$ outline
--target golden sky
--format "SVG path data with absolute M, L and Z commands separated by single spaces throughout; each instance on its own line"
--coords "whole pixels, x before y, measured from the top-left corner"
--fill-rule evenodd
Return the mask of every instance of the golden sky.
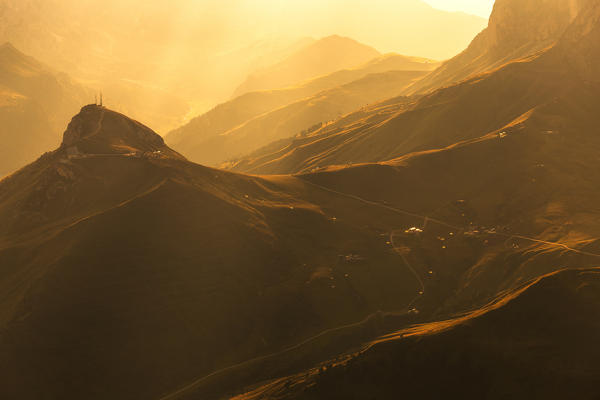
M 426 2 L 439 9 L 451 11 L 460 11 L 477 15 L 488 18 L 493 8 L 494 0 L 425 0 Z
M 108 97 L 123 107 L 122 112 L 131 113 L 141 109 L 140 103 L 157 103 L 147 107 L 152 118 L 140 117 L 143 121 L 149 120 L 156 129 L 165 130 L 174 124 L 170 119 L 155 121 L 156 109 L 182 108 L 178 99 L 192 105 L 190 113 L 207 109 L 229 98 L 237 86 L 253 71 L 270 65 L 287 55 L 286 51 L 308 38 L 317 39 L 332 35 L 344 36 L 373 47 L 382 53 L 391 52 L 440 60 L 448 59 L 466 48 L 475 35 L 487 26 L 487 19 L 480 17 L 489 11 L 489 0 L 426 0 L 439 8 L 467 11 L 473 15 L 441 12 L 422 0 L 56 0 L 0 0 L 4 8 L 0 14 L 0 41 L 10 41 L 19 49 L 49 65 L 106 92 Z

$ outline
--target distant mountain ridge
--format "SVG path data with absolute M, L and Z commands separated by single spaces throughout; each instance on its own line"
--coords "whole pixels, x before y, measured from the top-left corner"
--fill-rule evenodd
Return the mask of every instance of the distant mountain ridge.
M 484 18 L 436 10 L 421 1 L 404 1 L 373 0 L 367 8 L 364 2 L 355 0 L 301 1 L 274 4 L 271 0 L 238 0 L 235 7 L 228 1 L 219 0 L 154 2 L 134 0 L 0 0 L 0 42 L 9 41 L 22 51 L 51 66 L 104 91 L 107 104 L 151 126 L 162 135 L 185 123 L 190 116 L 210 110 L 214 105 L 229 100 L 234 90 L 253 71 L 281 60 L 300 44 L 308 44 L 306 37 L 322 37 L 334 34 L 350 37 L 384 51 L 440 59 L 448 58 L 462 50 L 485 25 Z
M 305 80 L 332 73 L 339 70 L 352 68 L 365 63 L 381 55 L 378 51 L 371 47 L 360 43 L 352 39 L 335 35 L 323 38 L 309 45 L 277 64 L 252 74 L 234 92 L 233 96 L 236 97 L 248 92 L 277 89 L 283 88 Z
M 216 107 L 212 110 L 194 119 L 186 125 L 168 134 L 165 139 L 172 147 L 187 155 L 193 161 L 210 165 L 217 165 L 233 157 L 242 155 L 273 139 L 288 138 L 315 124 L 324 123 L 356 108 L 401 92 L 404 87 L 436 67 L 438 63 L 431 60 L 392 54 L 388 54 L 376 58 L 356 68 L 337 71 L 331 74 L 309 80 L 284 89 L 248 93 Z M 224 144 L 230 140 L 237 141 L 238 131 L 251 130 L 245 145 L 241 143 Z M 375 74 L 387 73 L 389 84 L 385 84 L 383 74 L 378 79 Z M 252 126 L 256 126 L 261 123 L 260 131 L 252 131 Z M 374 75 L 370 78 L 373 85 L 370 89 L 368 75 Z M 410 71 L 410 73 L 392 73 L 401 71 Z
M 344 165 L 348 163 L 381 162 L 413 153 L 443 148 L 510 127 L 545 105 L 550 99 L 571 96 L 572 89 L 594 81 L 600 76 L 598 69 L 597 21 L 594 17 L 595 7 L 593 3 L 582 2 L 576 18 L 565 12 L 572 10 L 568 3 L 551 0 L 533 0 L 520 9 L 520 4 L 511 4 L 522 12 L 537 14 L 537 8 L 547 3 L 555 7 L 556 17 L 559 22 L 545 18 L 551 28 L 537 27 L 536 31 L 552 33 L 521 45 L 521 49 L 529 49 L 511 62 L 503 61 L 501 67 L 476 74 L 465 80 L 419 97 L 390 99 L 350 115 L 304 138 L 273 148 L 267 148 L 239 161 L 233 168 L 240 171 L 256 173 L 290 173 L 305 172 L 331 165 Z M 416 81 L 415 85 L 437 76 L 446 76 L 444 72 L 448 65 L 471 65 L 470 52 L 474 52 L 476 60 L 485 60 L 487 56 L 496 52 L 495 47 L 478 48 L 486 36 L 485 31 L 467 51 L 448 62 L 422 80 Z M 500 2 L 495 9 L 495 16 L 502 10 Z M 575 27 L 585 26 L 585 34 Z
M 66 74 L 55 71 L 21 52 L 8 42 L 0 46 L 0 143 L 0 177 L 25 165 L 60 143 L 60 134 L 71 117 L 82 105 L 93 99 L 93 91 L 75 82 Z
M 81 107 L 82 102 L 89 101 L 93 91 L 77 83 L 66 74 L 56 71 L 33 58 L 24 54 L 8 42 L 0 46 L 0 85 L 4 86 L 35 100 L 44 108 L 55 129 L 61 129 L 74 113 L 73 109 L 77 109 Z

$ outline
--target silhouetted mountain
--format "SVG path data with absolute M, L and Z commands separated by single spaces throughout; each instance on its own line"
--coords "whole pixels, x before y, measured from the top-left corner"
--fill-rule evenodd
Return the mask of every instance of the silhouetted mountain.
M 364 206 L 360 201 L 330 198 L 328 192 L 294 176 L 268 179 L 238 175 L 194 165 L 164 145 L 158 134 L 119 114 L 97 106 L 85 106 L 66 129 L 62 146 L 0 182 L 0 266 L 0 287 L 4 295 L 0 301 L 0 383 L 7 398 L 31 399 L 63 397 L 146 399 L 170 392 L 188 381 L 222 367 L 276 351 L 330 328 L 354 322 L 382 308 L 402 310 L 419 289 L 409 271 L 396 269 L 397 259 L 376 231 L 385 232 L 387 223 L 407 224 L 402 217 L 374 207 L 366 216 L 355 212 Z M 370 219 L 385 221 L 383 225 L 366 223 Z M 321 356 L 310 351 L 310 361 Z
M 377 58 L 358 68 L 349 70 L 343 70 L 284 89 L 248 93 L 218 106 L 209 112 L 193 120 L 188 124 L 169 134 L 166 139 L 170 145 L 184 153 L 194 161 L 212 165 L 221 163 L 233 157 L 249 152 L 274 139 L 290 137 L 313 125 L 331 120 L 366 104 L 397 94 L 413 80 L 423 76 L 423 71 L 429 71 L 435 68 L 438 64 L 430 60 L 391 54 Z M 238 139 L 242 134 L 246 137 L 246 142 Z M 377 72 L 379 76 L 366 77 Z M 402 74 L 398 71 L 411 71 Z
M 284 88 L 305 80 L 332 73 L 339 70 L 356 67 L 381 55 L 379 52 L 372 48 L 349 38 L 337 36 L 329 36 L 309 45 L 277 64 L 251 74 L 244 83 L 235 90 L 234 96 L 239 96 L 245 93 L 261 90 L 267 90 Z
M 90 105 L 83 108 L 79 114 L 73 118 L 64 134 L 61 147 L 69 156 L 104 155 L 141 155 L 146 153 L 159 154 L 163 156 L 185 159 L 166 146 L 162 137 L 143 125 L 127 118 L 121 114 L 108 110 L 103 107 L 95 105 Z
M 0 129 L 0 177 L 30 162 L 43 153 L 55 147 L 60 141 L 60 132 L 73 114 L 92 96 L 91 91 L 74 82 L 67 76 L 52 70 L 34 59 L 23 54 L 8 42 L 0 47 Z
M 5 294 L 0 301 L 0 383 L 7 398 L 147 399 L 177 393 L 207 399 L 218 398 L 250 385 L 308 368 L 395 329 L 452 315 L 484 305 L 501 293 L 563 266 L 581 266 L 598 260 L 597 225 L 593 217 L 599 199 L 595 174 L 582 172 L 596 170 L 598 145 L 583 132 L 565 154 L 563 140 L 570 130 L 544 135 L 536 126 L 507 134 L 502 140 L 493 136 L 429 154 L 418 155 L 385 165 L 370 165 L 302 176 L 250 177 L 198 166 L 165 147 L 158 135 L 124 116 L 96 106 L 86 106 L 70 124 L 61 147 L 0 182 L 0 263 L 7 266 L 0 275 L 0 288 Z M 422 234 L 411 234 L 410 227 L 424 227 Z M 574 157 L 595 162 L 573 163 Z

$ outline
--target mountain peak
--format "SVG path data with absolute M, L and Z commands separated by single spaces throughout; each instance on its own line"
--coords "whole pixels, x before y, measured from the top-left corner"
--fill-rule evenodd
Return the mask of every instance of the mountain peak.
M 497 0 L 490 18 L 488 27 L 475 37 L 467 49 L 444 64 L 436 71 L 414 84 L 409 93 L 422 93 L 459 82 L 475 75 L 498 68 L 512 61 L 533 56 L 555 45 L 565 33 L 569 27 L 587 5 L 598 0 Z
M 8 50 L 13 51 L 17 51 L 13 44 L 7 41 L 0 45 L 0 50 L 3 51 Z
M 321 39 L 317 40 L 317 42 L 345 42 L 358 43 L 357 41 L 351 38 L 342 36 L 337 34 L 334 34 L 327 36 L 321 38 Z
M 381 53 L 372 47 L 350 38 L 337 35 L 331 35 L 320 39 L 304 47 L 278 63 L 264 69 L 256 71 L 249 76 L 244 83 L 237 88 L 234 94 L 236 97 L 249 92 L 255 91 L 279 89 L 299 84 L 304 81 L 345 69 L 354 68 L 381 56 Z
M 307 50 L 314 48 L 318 48 L 324 46 L 334 46 L 344 48 L 348 47 L 354 51 L 358 51 L 356 50 L 359 49 L 370 52 L 373 57 L 381 55 L 376 49 L 370 46 L 360 42 L 352 38 L 335 34 L 326 36 L 319 39 L 314 43 L 306 47 Z
M 70 155 L 94 155 L 154 153 L 176 158 L 184 158 L 165 144 L 163 138 L 146 126 L 119 113 L 98 105 L 87 105 L 82 108 L 79 114 L 74 117 L 64 133 L 61 147 Z

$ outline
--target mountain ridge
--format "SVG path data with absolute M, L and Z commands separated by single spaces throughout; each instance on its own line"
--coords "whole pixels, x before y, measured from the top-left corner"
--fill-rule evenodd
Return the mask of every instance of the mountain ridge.
M 176 399 L 294 400 L 419 398 L 528 399 L 536 398 L 597 400 L 600 323 L 600 212 L 600 113 L 600 2 L 588 1 L 571 21 L 572 2 L 560 4 L 555 0 L 499 0 L 528 14 L 544 3 L 560 15 L 530 30 L 534 39 L 517 58 L 423 95 L 391 97 L 264 148 L 234 166 L 249 172 L 277 175 L 247 175 L 193 163 L 168 146 L 158 134 L 128 116 L 98 105 L 84 105 L 64 131 L 62 145 L 0 181 L 0 387 L 5 398 L 24 400 L 55 399 L 117 400 Z M 394 77 L 415 78 L 425 71 L 389 71 L 370 75 L 299 101 L 300 110 L 351 92 L 362 84 L 381 95 Z M 22 100 L 8 88 L 0 104 Z M 242 142 L 253 136 L 241 134 L 232 139 Z M 552 46 L 536 50 L 559 35 Z M 492 57 L 479 66 L 499 61 Z
M 91 142 L 88 152 L 71 156 L 63 146 L 0 182 L 0 261 L 12 267 L 0 272 L 0 286 L 8 295 L 0 300 L 0 370 L 0 382 L 9 396 L 26 400 L 46 395 L 89 398 L 159 398 L 202 377 L 241 363 L 241 369 L 189 394 L 209 400 L 297 368 L 308 368 L 369 339 L 432 317 L 463 311 L 529 279 L 555 270 L 557 265 L 580 265 L 591 260 L 583 252 L 596 253 L 598 233 L 592 213 L 599 197 L 596 186 L 582 182 L 595 177 L 581 173 L 579 163 L 568 164 L 572 156 L 539 158 L 563 146 L 560 135 L 539 135 L 537 130 L 514 131 L 501 140 L 493 137 L 462 147 L 384 165 L 369 165 L 297 176 L 247 176 L 196 165 L 176 156 L 126 153 L 121 145 L 145 147 L 130 129 L 140 126 L 119 113 L 107 113 L 116 120 L 96 135 L 67 135 L 66 144 Z M 91 106 L 89 122 L 81 132 L 95 133 L 101 107 Z M 594 153 L 598 144 L 583 142 L 570 150 Z M 419 239 L 406 232 L 427 223 Z M 547 208 L 558 203 L 556 216 L 547 219 Z M 509 154 L 515 158 L 508 166 L 498 162 Z M 566 182 L 554 177 L 557 170 L 570 177 Z M 505 265 L 506 274 L 497 277 L 498 265 Z M 527 238 L 511 239 L 488 231 Z M 531 196 L 532 177 L 539 185 Z M 78 380 L 64 379 L 76 373 Z
M 3 354 L 0 378 L 6 396 L 23 399 L 80 396 L 91 398 L 155 398 L 197 375 L 284 347 L 300 336 L 310 337 L 319 331 L 360 320 L 380 306 L 395 308 L 407 303 L 416 289 L 407 272 L 394 270 L 395 257 L 381 250 L 385 247 L 357 213 L 341 211 L 335 215 L 348 217 L 347 222 L 334 223 L 333 206 L 322 192 L 294 177 L 264 178 L 239 175 L 194 164 L 163 149 L 159 155 L 152 152 L 131 155 L 131 147 L 160 146 L 158 135 L 137 135 L 130 130 L 143 127 L 121 115 L 94 105 L 85 107 L 65 135 L 65 145 L 0 181 L 0 264 L 10 266 L 0 272 L 0 286 L 7 296 L 0 299 L 0 346 Z M 396 277 L 389 284 L 333 287 L 328 271 L 339 259 L 339 254 L 364 253 L 366 268 L 355 269 L 356 280 L 370 272 Z M 74 144 L 81 150 L 76 154 L 68 154 Z M 245 332 L 249 322 L 256 327 L 254 332 Z M 378 293 L 383 290 L 391 296 L 381 299 Z M 342 268 L 353 267 L 351 262 L 343 262 Z M 371 216 L 379 216 L 383 211 L 373 210 Z M 102 124 L 98 124 L 101 113 L 106 113 Z M 77 374 L 78 380 L 62 379 Z M 54 349 L 61 349 L 58 360 Z M 140 366 L 131 371 L 132 362 Z
M 500 132 L 514 120 L 527 113 L 533 108 L 547 104 L 550 100 L 565 95 L 571 99 L 573 90 L 593 90 L 593 82 L 598 79 L 598 49 L 593 30 L 586 36 L 577 35 L 572 39 L 562 36 L 550 47 L 545 50 L 479 74 L 455 84 L 431 92 L 411 100 L 402 97 L 388 100 L 347 116 L 305 138 L 298 139 L 275 148 L 267 148 L 233 165 L 234 170 L 256 173 L 290 173 L 305 172 L 331 165 L 343 165 L 349 163 L 381 162 L 413 152 L 443 148 L 457 142 L 468 140 L 494 132 Z M 588 24 L 588 29 L 599 26 L 592 14 L 595 10 L 591 4 L 592 9 L 582 14 L 570 24 Z M 443 66 L 429 76 L 436 75 Z M 455 61 L 460 61 L 463 56 L 458 56 Z M 561 110 L 553 110 L 560 115 Z
M 283 88 L 305 80 L 328 74 L 342 69 L 355 67 L 381 55 L 377 50 L 353 39 L 336 35 L 331 35 L 323 38 L 307 46 L 279 63 L 252 74 L 234 92 L 233 97 L 237 97 L 246 93 L 261 90 L 269 90 Z
M 409 93 L 422 93 L 459 82 L 473 75 L 497 68 L 512 60 L 523 58 L 544 50 L 553 45 L 561 36 L 588 0 L 571 0 L 567 2 L 560 0 L 528 0 L 524 2 L 516 2 L 512 0 L 497 0 L 495 4 L 486 29 L 476 36 L 467 49 L 460 54 L 445 63 L 436 71 L 410 88 Z
M 397 94 L 414 79 L 420 78 L 421 72 L 433 69 L 438 64 L 431 60 L 392 54 L 388 54 L 374 59 L 354 69 L 338 71 L 328 75 L 300 83 L 296 86 L 283 89 L 248 93 L 216 107 L 211 111 L 196 118 L 186 125 L 166 135 L 167 142 L 176 149 L 186 154 L 194 161 L 211 165 L 217 165 L 250 150 L 254 150 L 258 142 L 264 143 L 268 140 L 262 137 L 283 138 L 294 135 L 311 126 L 328 121 L 367 103 L 376 101 L 391 95 Z M 231 150 L 222 142 L 229 140 L 227 136 L 239 136 L 238 132 L 249 129 L 255 138 L 257 143 L 251 143 L 245 148 L 235 143 L 231 144 Z M 381 79 L 386 72 L 390 85 L 381 85 Z M 253 131 L 249 126 L 261 124 L 260 131 Z M 370 78 L 374 82 L 371 89 L 367 83 Z
M 74 81 L 66 74 L 53 70 L 37 60 L 23 53 L 10 43 L 5 43 L 0 48 L 0 142 L 4 143 L 0 148 L 0 176 L 10 173 L 30 162 L 43 153 L 60 143 L 60 134 L 65 125 L 77 110 L 92 97 L 92 91 Z

